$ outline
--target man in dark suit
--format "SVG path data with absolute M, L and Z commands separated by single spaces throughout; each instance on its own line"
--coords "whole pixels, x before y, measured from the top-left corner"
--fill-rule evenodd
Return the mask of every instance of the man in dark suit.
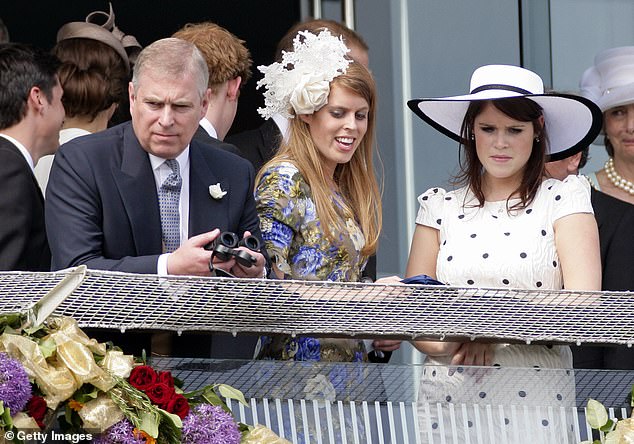
M 200 119 L 205 115 L 209 101 L 207 66 L 202 56 L 193 44 L 180 39 L 170 38 L 156 41 L 142 51 L 135 65 L 129 91 L 132 121 L 67 143 L 59 151 L 55 157 L 47 189 L 46 214 L 53 269 L 85 264 L 92 268 L 130 272 L 210 276 L 211 253 L 203 247 L 215 239 L 221 231 L 231 231 L 241 236 L 250 234 L 261 237 L 253 196 L 253 167 L 240 157 L 192 140 Z M 261 253 L 250 252 L 256 259 L 254 266 L 246 267 L 231 259 L 223 263 L 214 257 L 213 266 L 239 277 L 262 277 L 266 274 L 265 259 Z
M 33 172 L 34 167 L 42 156 L 54 153 L 58 147 L 58 137 L 65 114 L 61 99 L 63 93 L 57 74 L 60 63 L 55 57 L 38 49 L 18 44 L 0 44 L 0 181 L 3 190 L 0 194 L 0 270 L 48 271 L 50 267 L 50 253 L 45 231 L 44 214 L 44 200 Z
M 209 75 L 210 102 L 205 116 L 201 119 L 199 127 L 193 139 L 217 146 L 222 149 L 239 154 L 239 150 L 234 145 L 218 143 L 223 140 L 230 128 L 236 115 L 240 91 L 251 76 L 251 55 L 244 42 L 227 30 L 212 22 L 204 22 L 195 24 L 188 24 L 175 33 L 173 37 L 182 39 L 194 44 L 201 52 L 207 64 Z

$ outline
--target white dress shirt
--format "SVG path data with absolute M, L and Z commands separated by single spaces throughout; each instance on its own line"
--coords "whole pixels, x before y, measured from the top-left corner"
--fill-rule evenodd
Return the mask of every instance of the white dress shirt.
M 218 139 L 217 132 L 210 121 L 207 118 L 203 117 L 200 121 L 199 123 L 208 134 L 211 137 Z
M 37 180 L 43 193 L 45 193 L 47 184 L 49 178 L 50 172 L 54 158 L 53 154 L 43 156 L 39 159 L 34 171 Z M 66 128 L 59 131 L 59 144 L 61 145 L 74 139 L 81 136 L 91 134 L 89 131 L 79 128 Z
M 34 163 L 33 159 L 31 155 L 24 145 L 12 137 L 7 135 L 3 133 L 0 133 L 0 137 L 2 137 L 14 144 L 22 154 L 29 165 L 31 170 L 34 171 Z

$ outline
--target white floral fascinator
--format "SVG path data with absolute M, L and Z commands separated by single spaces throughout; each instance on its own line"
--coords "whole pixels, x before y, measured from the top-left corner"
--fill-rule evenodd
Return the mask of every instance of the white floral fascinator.
M 290 52 L 283 51 L 282 61 L 266 66 L 259 66 L 258 70 L 265 75 L 257 84 L 257 88 L 264 86 L 265 107 L 257 109 L 261 116 L 267 119 L 278 113 L 288 118 L 292 118 L 291 108 L 298 114 L 311 114 L 317 111 L 327 103 L 330 87 L 330 82 L 336 77 L 346 72 L 348 65 L 353 61 L 345 56 L 349 50 L 340 37 L 335 37 L 326 29 L 316 35 L 308 31 L 299 31 L 293 42 L 294 50 Z

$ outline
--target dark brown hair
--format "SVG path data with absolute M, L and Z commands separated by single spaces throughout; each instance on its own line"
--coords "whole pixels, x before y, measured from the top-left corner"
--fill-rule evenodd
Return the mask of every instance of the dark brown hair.
M 62 101 L 67 117 L 88 116 L 93 119 L 102 111 L 107 109 L 114 103 L 119 104 L 124 101 L 129 78 L 125 63 L 119 54 L 111 47 L 96 40 L 85 38 L 72 38 L 59 41 L 53 49 L 53 53 L 61 60 L 62 64 L 59 73 L 60 82 L 64 91 Z
M 532 122 L 535 134 L 539 140 L 533 139 L 533 146 L 531 154 L 526 164 L 521 183 L 514 193 L 518 195 L 520 202 L 509 207 L 507 202 L 507 210 L 525 209 L 534 199 L 544 176 L 547 148 L 547 143 L 546 123 L 542 126 L 540 119 L 543 115 L 542 107 L 534 101 L 527 98 L 519 97 L 492 100 L 472 101 L 468 108 L 463 121 L 461 132 L 463 140 L 461 144 L 461 153 L 464 152 L 464 158 L 460 155 L 460 171 L 455 178 L 455 184 L 462 186 L 468 186 L 478 200 L 480 208 L 485 202 L 482 180 L 483 172 L 483 166 L 477 155 L 473 129 L 476 117 L 483 111 L 486 105 L 490 103 L 498 110 L 513 119 L 524 122 Z
M 57 73 L 60 63 L 56 56 L 31 45 L 12 43 L 0 44 L 0 111 L 0 130 L 9 128 L 21 122 L 27 114 L 28 108 L 27 103 L 30 92 L 33 87 L 38 87 L 43 93 L 50 104 L 53 98 L 53 90 L 58 83 Z

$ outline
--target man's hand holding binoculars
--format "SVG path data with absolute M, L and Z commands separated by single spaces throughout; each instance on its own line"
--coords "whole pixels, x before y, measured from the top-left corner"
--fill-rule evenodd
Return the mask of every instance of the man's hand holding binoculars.
M 246 231 L 240 240 L 236 234 L 229 232 L 221 232 L 218 228 L 211 231 L 195 236 L 189 239 L 170 255 L 167 266 L 169 274 L 184 274 L 204 276 L 214 275 L 221 276 L 232 276 L 244 278 L 260 278 L 265 277 L 265 259 L 260 250 L 261 246 L 259 240 Z

